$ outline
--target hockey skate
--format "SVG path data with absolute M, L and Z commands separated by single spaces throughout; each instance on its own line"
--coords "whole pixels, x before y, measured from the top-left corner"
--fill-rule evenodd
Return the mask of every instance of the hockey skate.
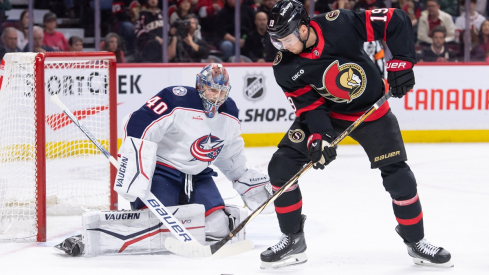
M 408 254 L 412 257 L 415 264 L 420 265 L 432 266 L 441 267 L 454 267 L 450 260 L 451 259 L 451 255 L 447 250 L 442 247 L 438 247 L 431 244 L 424 238 L 416 243 L 410 243 L 405 240 L 402 233 L 399 225 L 397 225 L 395 230 L 403 239 L 406 245 L 408 250 Z
M 56 250 L 64 252 L 69 255 L 74 256 L 78 256 L 82 254 L 83 254 L 84 249 L 84 245 L 82 241 L 82 235 L 75 235 L 77 236 L 73 236 L 66 239 L 62 242 L 54 247 Z
M 283 234 L 280 241 L 275 245 L 269 248 L 265 251 L 261 253 L 261 268 L 264 269 L 277 268 L 292 265 L 299 264 L 307 262 L 307 256 L 305 253 L 307 246 L 305 241 L 303 227 L 304 229 L 304 223 L 306 219 L 306 215 L 302 215 L 300 231 L 296 233 L 292 234 Z

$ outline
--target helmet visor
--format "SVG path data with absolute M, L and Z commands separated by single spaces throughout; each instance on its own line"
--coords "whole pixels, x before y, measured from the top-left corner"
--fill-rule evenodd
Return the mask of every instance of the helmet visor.
M 285 50 L 294 46 L 298 43 L 301 43 L 299 33 L 299 29 L 295 29 L 292 33 L 283 38 L 278 38 L 271 35 L 270 39 L 275 48 L 279 50 Z

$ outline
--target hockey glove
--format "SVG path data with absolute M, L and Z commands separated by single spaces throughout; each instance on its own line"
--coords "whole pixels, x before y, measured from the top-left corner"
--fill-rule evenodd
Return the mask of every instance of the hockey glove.
M 326 165 L 335 160 L 337 155 L 336 150 L 336 146 L 332 147 L 329 146 L 331 141 L 333 140 L 329 135 L 325 134 L 322 136 L 319 134 L 312 134 L 308 139 L 308 154 L 309 158 L 313 164 L 313 169 L 319 169 L 323 170 Z
M 414 74 L 412 69 L 414 64 L 412 62 L 398 59 L 393 59 L 388 61 L 386 66 L 388 73 L 388 78 L 387 80 L 390 86 L 390 91 L 392 92 L 392 96 L 397 98 L 401 98 L 405 95 L 412 89 L 415 84 L 415 79 Z
M 256 209 L 260 206 L 272 196 L 272 190 L 269 176 L 258 171 L 254 169 L 248 169 L 239 179 L 233 182 L 233 187 L 240 195 L 247 207 L 252 211 Z M 268 214 L 274 212 L 273 204 L 268 205 L 261 213 Z M 268 206 L 272 205 L 272 207 Z

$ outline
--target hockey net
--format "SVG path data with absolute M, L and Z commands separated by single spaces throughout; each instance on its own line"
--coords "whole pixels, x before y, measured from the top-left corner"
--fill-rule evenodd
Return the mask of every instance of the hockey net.
M 112 54 L 98 52 L 96 53 L 15 53 L 4 55 L 5 71 L 0 93 L 0 241 L 46 241 L 46 214 L 57 215 L 81 214 L 84 208 L 105 210 L 116 209 L 117 197 L 112 188 L 116 172 L 104 156 L 55 104 L 50 101 L 50 96 L 55 93 L 81 122 L 113 156 L 117 154 L 115 59 Z

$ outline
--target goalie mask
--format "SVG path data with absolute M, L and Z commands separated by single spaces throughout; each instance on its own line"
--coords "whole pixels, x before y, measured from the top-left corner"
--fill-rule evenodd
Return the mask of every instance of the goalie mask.
M 203 102 L 204 112 L 209 118 L 213 118 L 217 112 L 218 108 L 228 99 L 231 87 L 229 84 L 229 75 L 226 70 L 221 64 L 215 63 L 211 63 L 204 68 L 196 77 L 196 87 Z
M 282 0 L 277 2 L 271 10 L 269 15 L 267 31 L 269 33 L 272 44 L 279 50 L 283 50 L 300 42 L 303 44 L 303 49 L 305 49 L 305 45 L 309 36 L 309 27 L 307 37 L 305 40 L 300 39 L 299 30 L 300 25 L 304 25 L 309 26 L 310 19 L 307 12 L 301 3 L 295 0 Z

